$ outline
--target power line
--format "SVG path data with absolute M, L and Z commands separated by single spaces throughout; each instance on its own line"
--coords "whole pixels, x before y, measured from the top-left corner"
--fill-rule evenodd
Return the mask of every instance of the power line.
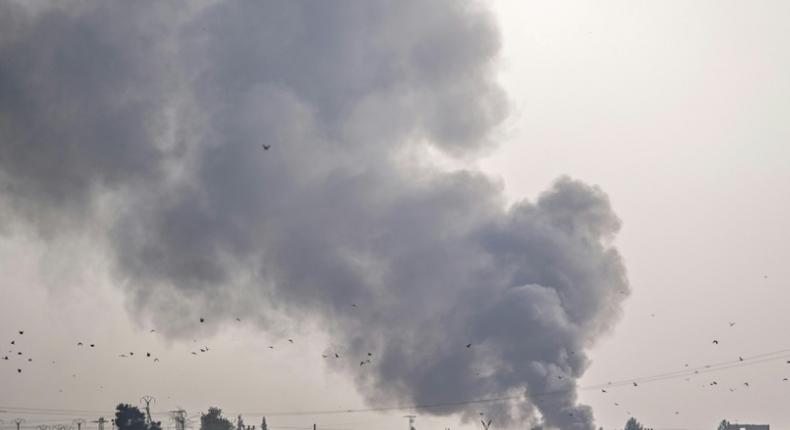
M 402 405 L 362 408 L 286 411 L 240 412 L 244 415 L 287 416 L 295 416 L 382 412 L 425 409 L 491 403 L 549 396 L 566 393 L 577 388 L 531 393 L 457 401 Z M 790 349 L 783 349 L 744 358 L 696 367 L 689 367 L 674 371 L 590 385 L 578 388 L 580 390 L 589 390 L 621 387 L 635 383 L 649 383 L 686 377 L 760 364 L 790 357 Z M 101 410 L 91 410 L 63 409 L 5 406 L 0 406 L 0 409 L 24 415 L 75 415 L 104 414 L 111 415 L 115 411 Z M 151 412 L 152 415 L 165 415 L 170 412 Z

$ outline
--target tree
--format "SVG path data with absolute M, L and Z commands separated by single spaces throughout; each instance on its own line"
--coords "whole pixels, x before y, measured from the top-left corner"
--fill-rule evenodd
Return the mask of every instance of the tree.
M 728 430 L 730 423 L 726 420 L 722 420 L 718 427 L 718 430 Z
M 644 428 L 634 417 L 630 417 L 625 426 L 625 430 L 644 430 Z
M 261 429 L 259 430 L 268 430 L 268 426 L 267 425 L 265 415 L 263 418 L 262 416 Z
M 119 430 L 161 430 L 161 422 L 155 422 L 147 423 L 145 414 L 136 407 L 126 404 L 120 404 L 116 406 L 115 420 L 115 424 Z
M 238 415 L 237 421 L 236 426 L 237 424 L 237 430 L 245 430 L 245 428 L 242 416 L 240 415 Z
M 222 416 L 222 412 L 220 408 L 216 407 L 210 407 L 207 413 L 201 415 L 201 423 L 200 430 L 233 430 L 233 425 L 231 421 Z

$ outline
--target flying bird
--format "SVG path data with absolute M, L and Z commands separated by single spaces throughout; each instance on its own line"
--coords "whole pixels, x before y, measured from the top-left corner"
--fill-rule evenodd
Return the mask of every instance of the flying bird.
M 633 386 L 636 387 L 638 386 L 637 382 L 633 382 Z
M 159 359 L 158 358 L 154 358 L 154 362 L 159 362 Z
M 466 344 L 466 348 L 469 348 L 473 345 L 470 343 L 468 344 Z
M 78 346 L 83 346 L 83 343 L 82 342 L 78 342 L 77 345 Z
M 237 322 L 241 322 L 241 320 L 238 316 L 236 319 Z
M 197 353 L 193 351 L 193 352 L 190 353 L 193 355 L 197 355 Z
M 23 335 L 24 333 L 24 331 L 19 331 L 19 333 L 18 331 L 19 335 Z
M 289 339 L 287 340 L 291 343 L 295 343 L 294 342 L 292 339 Z
M 748 387 L 751 385 L 747 382 L 744 382 L 744 386 Z
M 271 148 L 271 145 L 262 144 L 262 148 L 267 151 Z
M 146 355 L 146 357 L 151 357 L 151 356 L 150 352 L 147 352 Z
M 715 339 L 714 339 L 712 343 L 715 344 L 717 344 L 718 346 L 719 342 L 719 341 Z
M 204 323 L 205 319 L 202 317 L 199 319 L 200 323 Z
M 607 393 L 607 392 L 605 389 L 601 389 L 602 394 L 603 393 Z
M 743 357 L 739 356 L 739 361 L 743 362 L 744 361 Z
M 729 322 L 729 327 L 732 327 L 736 325 L 736 322 Z
M 22 369 L 17 369 L 18 373 L 22 373 Z
M 335 355 L 335 358 L 340 358 L 339 354 L 337 353 L 333 354 Z
M 15 345 L 15 340 L 12 340 L 11 343 L 11 345 Z

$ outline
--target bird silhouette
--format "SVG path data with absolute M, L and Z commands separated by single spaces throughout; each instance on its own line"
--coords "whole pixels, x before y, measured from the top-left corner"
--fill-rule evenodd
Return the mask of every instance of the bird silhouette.
M 11 345 L 15 345 L 15 340 L 13 340 L 9 343 L 11 343 Z
M 466 348 L 469 348 L 473 345 L 470 343 L 468 344 L 466 344 Z
M 24 331 L 19 331 L 19 333 L 18 331 L 19 335 L 23 335 L 24 333 Z
M 739 356 L 739 361 L 743 362 L 744 361 L 743 357 Z
M 360 361 L 360 364 L 358 365 L 362 366 L 366 363 L 364 361 Z
M 197 355 L 197 353 L 193 351 L 193 352 L 190 353 L 193 355 Z
M 147 352 L 146 355 L 146 357 L 151 357 L 151 356 L 150 352 Z
M 744 382 L 744 386 L 748 387 L 750 386 L 749 382 Z
M 605 389 L 601 389 L 602 394 L 603 393 L 607 393 L 607 392 Z
M 95 344 L 90 344 L 90 347 L 93 348 L 95 347 Z
M 635 382 L 633 382 L 633 386 L 636 387 L 639 385 Z
M 714 339 L 712 343 L 715 344 L 717 344 L 718 346 L 719 342 L 719 341 Z
M 159 362 L 160 360 L 158 358 L 154 358 L 154 362 Z
M 736 325 L 736 322 L 729 322 L 729 327 L 732 327 Z
M 271 346 L 267 347 L 270 349 L 274 349 L 274 346 L 269 345 Z
M 370 358 L 373 354 L 371 352 L 368 352 L 367 354 Z
M 262 148 L 267 151 L 271 148 L 271 145 L 262 144 Z
M 200 320 L 199 318 L 200 323 L 204 323 L 205 321 L 205 319 L 201 317 Z
M 26 361 L 31 362 L 33 361 L 32 358 L 27 358 L 29 359 Z
M 339 354 L 337 353 L 333 354 L 335 355 L 335 358 L 340 358 Z
M 241 322 L 241 320 L 238 316 L 236 319 L 237 322 Z
M 294 342 L 292 339 L 289 339 L 287 340 L 291 343 L 295 343 Z
M 78 346 L 83 346 L 83 343 L 82 342 L 78 342 L 77 345 Z
M 18 373 L 22 373 L 22 369 L 17 369 Z

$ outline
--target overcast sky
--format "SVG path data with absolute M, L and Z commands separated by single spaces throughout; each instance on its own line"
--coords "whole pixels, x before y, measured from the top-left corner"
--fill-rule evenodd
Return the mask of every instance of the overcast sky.
M 340 8 L 330 3 L 310 12 L 298 7 L 146 4 L 142 7 L 36 4 L 23 10 L 6 0 L 0 7 L 0 269 L 0 333 L 11 360 L 0 363 L 0 406 L 73 410 L 70 416 L 109 416 L 115 404 L 155 395 L 155 412 L 184 407 L 192 417 L 213 404 L 256 425 L 265 411 L 271 426 L 312 425 L 341 429 L 404 428 L 407 411 L 278 417 L 275 412 L 346 409 L 466 400 L 554 390 L 577 394 L 540 407 L 486 403 L 418 413 L 417 428 L 477 428 L 479 411 L 513 427 L 548 413 L 560 428 L 590 426 L 621 427 L 630 413 L 653 428 L 713 429 L 721 419 L 790 427 L 783 405 L 790 388 L 790 355 L 758 356 L 790 348 L 786 338 L 790 244 L 790 28 L 790 5 L 780 1 L 601 2 L 492 2 L 465 8 L 442 2 Z M 736 362 L 744 362 L 726 370 L 606 389 L 585 387 L 726 362 Z M 30 426 L 64 421 L 57 411 L 26 415 Z M 321 357 L 337 351 L 355 357 L 343 365 Z M 23 411 L 11 408 L 0 416 L 7 424 Z M 372 363 L 356 364 L 373 350 Z M 161 361 L 142 358 L 149 351 Z

